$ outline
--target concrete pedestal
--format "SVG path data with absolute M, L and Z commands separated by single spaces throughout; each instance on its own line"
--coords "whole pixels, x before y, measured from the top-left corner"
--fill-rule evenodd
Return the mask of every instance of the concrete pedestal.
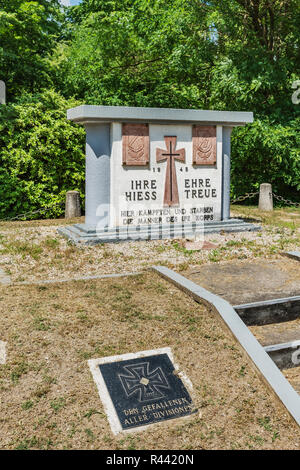
M 193 225 L 146 226 L 134 227 L 116 227 L 115 229 L 109 228 L 98 231 L 93 227 L 89 227 L 85 224 L 78 224 L 71 226 L 61 227 L 57 230 L 61 235 L 71 240 L 76 243 L 91 244 L 95 244 L 109 242 L 115 242 L 145 240 L 172 239 L 190 238 L 196 235 L 200 236 L 211 233 L 228 232 L 233 232 L 256 231 L 261 229 L 260 226 L 245 222 L 241 219 L 231 219 L 221 221 L 206 223 L 198 232 Z

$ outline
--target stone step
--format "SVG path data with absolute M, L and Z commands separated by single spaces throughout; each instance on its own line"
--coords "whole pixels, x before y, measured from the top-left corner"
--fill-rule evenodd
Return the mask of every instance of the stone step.
M 296 340 L 298 341 L 294 341 L 286 343 L 282 343 L 264 347 L 265 350 L 272 359 L 281 370 L 284 369 L 299 367 L 300 365 L 300 340 Z
M 254 335 L 257 339 L 263 346 L 267 346 L 285 343 L 289 343 L 295 341 L 300 340 L 300 318 L 289 321 L 264 325 L 254 326 L 249 326 L 249 328 Z
M 287 378 L 287 379 L 296 391 L 300 394 L 300 368 L 298 367 L 295 368 L 285 369 L 282 370 L 283 375 Z
M 109 229 L 96 232 L 95 228 L 85 226 L 84 224 L 77 224 L 72 226 L 62 227 L 58 227 L 58 232 L 62 235 L 74 241 L 89 244 L 130 240 L 149 240 L 183 238 L 190 237 L 197 233 L 202 233 L 235 232 L 260 230 L 260 227 L 246 222 L 240 219 L 231 219 L 227 221 L 218 221 L 205 224 L 204 227 L 200 226 L 195 231 L 195 226 L 191 225 L 184 225 L 142 226 L 138 228 L 126 227 L 120 227 L 115 230 Z
M 291 321 L 300 318 L 300 296 L 289 296 L 291 297 L 275 298 L 270 300 L 254 302 L 240 305 L 235 305 L 234 308 L 245 323 L 249 326 L 255 326 L 280 323 L 281 322 Z

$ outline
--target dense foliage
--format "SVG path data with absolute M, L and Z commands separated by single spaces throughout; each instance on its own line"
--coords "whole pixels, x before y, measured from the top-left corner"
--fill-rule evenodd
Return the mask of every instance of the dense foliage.
M 50 89 L 42 93 L 33 95 L 29 94 L 23 95 L 16 101 L 0 108 L 0 219 L 8 215 L 12 217 L 24 212 L 36 210 L 63 201 L 67 190 L 79 190 L 84 198 L 84 156 L 83 149 L 85 137 L 84 129 L 77 126 L 66 119 L 66 110 L 78 104 L 72 100 L 66 100 Z M 56 216 L 63 213 L 63 206 L 58 206 L 46 214 Z
M 0 0 L 0 79 L 6 81 L 9 101 L 17 98 L 25 91 L 35 92 L 52 84 L 52 73 L 49 55 L 54 49 L 61 36 L 61 24 L 63 17 L 58 0 L 42 0 L 36 1 L 14 0 Z
M 43 186 L 44 202 L 62 197 L 66 188 L 80 187 L 84 177 L 84 165 L 79 165 L 83 150 L 82 129 L 73 126 L 64 119 L 64 109 L 72 99 L 92 104 L 126 105 L 254 111 L 255 124 L 233 131 L 232 172 L 232 195 L 236 196 L 247 191 L 256 190 L 261 182 L 271 182 L 277 192 L 298 201 L 300 187 L 299 106 L 292 103 L 292 83 L 299 78 L 300 5 L 298 0 L 191 0 L 82 0 L 80 5 L 65 9 L 59 6 L 57 0 L 28 1 L 20 0 L 0 0 L 0 77 L 7 82 L 9 104 L 6 111 L 1 110 L 0 121 L 2 130 L 0 136 L 0 163 L 22 182 L 18 187 L 18 210 L 36 206 L 39 197 L 30 197 L 26 181 L 30 182 L 33 194 L 38 195 L 42 184 L 39 172 L 24 171 L 19 174 L 16 155 L 23 155 L 31 164 L 28 168 L 43 167 L 47 178 L 46 157 L 60 169 L 61 152 L 69 152 L 65 178 L 55 178 L 49 169 L 48 183 Z M 45 124 L 43 113 L 37 113 L 31 132 L 37 136 L 40 128 L 48 128 L 49 144 L 48 151 L 42 140 L 43 153 L 36 151 L 34 138 L 28 138 L 28 127 L 20 125 L 30 100 L 30 108 L 39 109 L 39 98 L 51 119 Z M 0 198 L 3 215 L 14 213 L 4 190 L 1 186 Z M 47 86 L 55 89 L 56 99 L 52 101 L 44 90 Z M 79 186 L 72 177 L 72 168 L 79 179 Z M 66 128 L 69 141 L 64 143 Z M 55 112 L 60 116 L 56 125 Z
M 208 106 L 209 91 L 206 85 L 210 83 L 210 76 L 217 47 L 212 33 L 208 31 L 206 24 L 206 10 L 191 8 L 191 1 L 179 0 L 162 0 L 150 1 L 140 0 L 131 2 L 84 1 L 77 11 L 83 11 L 79 26 L 75 28 L 73 40 L 65 54 L 65 59 L 61 64 L 61 75 L 65 93 L 73 93 L 88 103 L 119 105 L 172 107 L 184 108 L 191 107 Z M 92 13 L 87 14 L 87 7 L 93 5 Z

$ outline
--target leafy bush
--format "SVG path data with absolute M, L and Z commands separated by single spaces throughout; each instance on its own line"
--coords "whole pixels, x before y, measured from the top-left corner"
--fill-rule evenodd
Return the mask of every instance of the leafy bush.
M 29 94 L 21 96 L 16 102 L 5 106 L 0 106 L 0 218 L 11 217 L 24 212 L 37 210 L 45 206 L 63 202 L 67 190 L 78 190 L 83 198 L 84 192 L 85 164 L 84 149 L 85 133 L 84 129 L 66 119 L 66 110 L 79 104 L 73 100 L 67 100 L 53 90 L 48 90 L 33 95 Z M 62 205 L 44 214 L 45 217 L 62 215 L 64 209 Z
M 254 123 L 243 128 L 237 128 L 233 131 L 232 138 L 232 196 L 235 197 L 250 191 L 254 191 L 258 190 L 260 184 L 267 182 L 272 184 L 274 192 L 289 198 L 295 201 L 299 201 L 300 177 L 300 139 L 299 135 L 300 121 L 300 117 L 289 122 L 285 125 L 271 123 L 266 119 L 262 120 L 256 119 Z
M 1 80 L 6 81 L 8 101 L 13 100 L 23 92 L 37 92 L 53 83 L 53 68 L 49 56 L 55 47 L 58 41 L 62 39 L 62 29 L 64 17 L 59 0 L 41 0 L 37 1 L 19 0 L 0 0 L 0 69 Z

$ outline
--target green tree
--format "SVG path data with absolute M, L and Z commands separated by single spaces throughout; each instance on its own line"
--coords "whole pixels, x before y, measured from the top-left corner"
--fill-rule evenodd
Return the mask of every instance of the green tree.
M 71 45 L 64 50 L 64 56 L 60 62 L 61 83 L 65 94 L 70 93 L 90 104 L 100 104 L 240 110 L 254 111 L 255 125 L 233 131 L 232 169 L 232 194 L 235 196 L 251 189 L 255 190 L 261 182 L 270 181 L 277 190 L 296 199 L 300 177 L 297 129 L 299 110 L 291 101 L 293 81 L 299 77 L 299 44 L 300 4 L 297 0 L 212 0 L 208 2 L 200 0 L 148 0 L 126 1 L 83 0 L 81 5 L 70 9 L 70 17 L 73 24 L 73 39 Z
M 211 20 L 216 27 L 218 47 L 218 57 L 215 64 L 211 84 L 211 104 L 221 109 L 227 108 L 234 109 L 253 109 L 258 117 L 265 116 L 277 121 L 295 118 L 299 111 L 291 102 L 291 86 L 294 80 L 299 77 L 300 69 L 300 3 L 296 0 L 228 0 L 220 2 L 212 0 L 211 5 L 212 9 Z
M 14 0 L 0 0 L 0 78 L 6 82 L 9 101 L 20 95 L 24 91 L 35 92 L 52 84 L 50 63 L 48 59 L 62 33 L 63 12 L 58 0 L 42 0 L 36 1 Z
M 66 192 L 71 189 L 80 191 L 83 200 L 84 196 L 85 164 L 84 148 L 85 134 L 84 129 L 74 124 L 66 119 L 66 110 L 79 104 L 73 100 L 66 100 L 52 89 L 35 94 L 25 94 L 14 102 L 4 106 L 0 106 L 0 218 L 9 217 L 64 201 Z M 63 205 L 47 213 L 46 216 L 57 216 L 63 213 Z
M 208 98 L 208 85 L 214 61 L 216 46 L 214 39 L 206 23 L 207 8 L 197 8 L 188 0 L 145 0 L 127 1 L 86 0 L 70 14 L 74 22 L 74 38 L 70 47 L 66 52 L 65 59 L 61 64 L 61 80 L 64 84 L 64 94 L 71 93 L 88 103 L 99 104 L 171 107 L 206 107 Z
M 83 0 L 81 4 L 66 10 L 67 20 L 58 0 L 27 1 L 23 0 L 0 0 L 0 79 L 4 79 L 8 86 L 8 105 L 0 108 L 0 216 L 11 215 L 62 200 L 67 189 L 83 189 L 84 179 L 83 148 L 84 130 L 66 120 L 66 109 L 75 105 L 74 99 L 91 104 L 242 110 L 254 112 L 255 124 L 233 130 L 232 141 L 232 195 L 236 196 L 252 189 L 257 189 L 260 182 L 271 182 L 276 191 L 297 201 L 300 181 L 299 116 L 300 107 L 291 103 L 292 82 L 300 77 L 299 45 L 300 5 L 297 0 Z
M 219 109 L 253 110 L 255 119 L 254 124 L 243 129 L 236 129 L 233 133 L 232 170 L 232 195 L 236 196 L 248 191 L 258 189 L 259 183 L 268 182 L 273 183 L 274 190 L 295 200 L 299 200 L 300 178 L 299 112 L 300 108 L 292 103 L 292 84 L 300 75 L 300 33 L 300 3 L 296 0 L 228 0 L 220 2 L 211 0 L 211 19 L 217 31 L 218 55 L 215 62 L 210 85 L 210 107 Z

